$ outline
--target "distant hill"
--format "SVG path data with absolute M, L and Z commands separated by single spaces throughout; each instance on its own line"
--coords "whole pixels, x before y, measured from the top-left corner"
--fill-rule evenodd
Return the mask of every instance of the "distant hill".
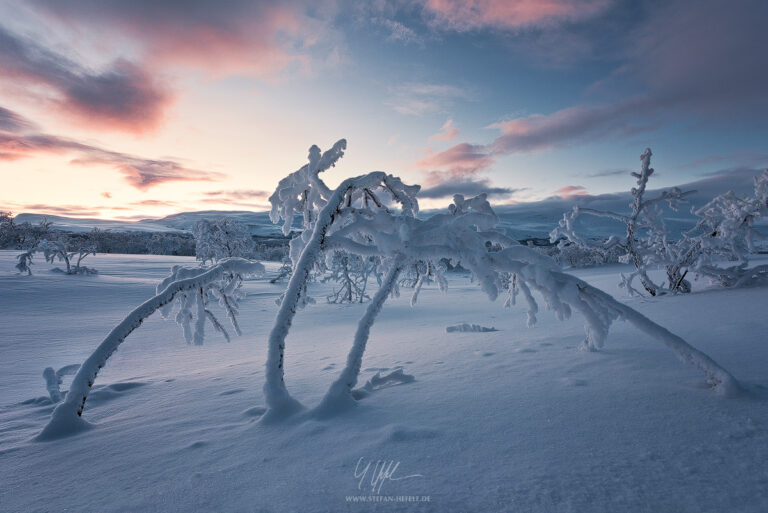
M 281 236 L 280 227 L 272 223 L 267 212 L 206 210 L 208 211 L 184 212 L 157 219 L 145 219 L 133 222 L 92 219 L 82 219 L 40 214 L 19 214 L 16 219 L 20 222 L 36 223 L 44 217 L 53 222 L 55 228 L 73 232 L 89 231 L 96 226 L 101 230 L 156 232 L 190 232 L 198 221 L 228 216 L 247 225 L 253 235 L 264 237 Z M 498 205 L 494 207 L 500 219 L 500 225 L 513 239 L 546 238 L 565 213 L 575 205 L 602 210 L 610 210 L 620 213 L 628 213 L 631 199 L 629 192 L 592 196 L 578 196 L 567 199 L 555 197 L 540 201 L 510 205 Z M 691 207 L 700 207 L 718 194 L 731 190 L 739 194 L 749 194 L 752 188 L 752 178 L 760 172 L 753 169 L 733 169 L 678 186 L 684 190 L 698 191 L 689 197 L 691 203 L 682 205 L 677 213 L 664 205 L 666 224 L 673 238 L 677 236 L 694 225 L 694 216 L 690 211 Z M 579 229 L 585 237 L 606 238 L 612 234 L 621 234 L 624 228 L 611 220 L 584 216 Z M 294 229 L 300 229 L 302 219 L 298 215 L 294 222 Z M 661 189 L 648 192 L 646 198 L 652 198 L 659 194 Z M 633 179 L 627 176 L 627 187 L 634 185 Z M 429 215 L 435 210 L 422 212 L 423 217 Z M 764 227 L 768 222 L 768 218 L 759 221 Z

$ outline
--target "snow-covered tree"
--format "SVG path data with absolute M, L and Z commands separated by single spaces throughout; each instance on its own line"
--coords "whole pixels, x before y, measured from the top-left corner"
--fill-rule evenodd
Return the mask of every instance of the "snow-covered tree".
M 755 179 L 754 194 L 743 198 L 731 192 L 718 196 L 701 208 L 691 210 L 699 219 L 695 227 L 675 240 L 671 240 L 659 204 L 666 201 L 675 211 L 692 191 L 683 192 L 676 188 L 664 190 L 654 199 L 644 199 L 647 182 L 654 171 L 650 166 L 651 149 L 646 149 L 641 156 L 642 165 L 640 173 L 631 173 L 637 180 L 638 187 L 632 189 L 632 214 L 626 215 L 575 206 L 571 212 L 567 212 L 550 236 L 564 254 L 576 251 L 583 253 L 582 259 L 599 261 L 618 248 L 626 253 L 623 258 L 635 266 L 635 271 L 627 276 L 622 275 L 621 285 L 631 293 L 637 293 L 632 284 L 634 278 L 638 277 L 644 289 L 653 296 L 670 292 L 690 292 L 691 286 L 686 277 L 691 270 L 725 287 L 765 282 L 768 278 L 768 266 L 760 266 L 753 269 L 748 269 L 748 255 L 755 250 L 754 239 L 762 236 L 754 228 L 754 223 L 766 210 L 766 191 L 768 187 L 768 170 Z M 622 238 L 613 235 L 608 241 L 600 242 L 583 238 L 575 228 L 575 222 L 583 214 L 616 220 L 626 224 L 626 235 Z M 663 267 L 666 272 L 666 283 L 657 286 L 646 273 L 650 267 Z M 736 265 L 725 267 L 718 265 L 722 261 L 737 261 Z
M 96 255 L 94 247 L 86 242 L 73 248 L 74 244 L 59 240 L 47 241 L 49 240 L 41 240 L 36 246 L 22 253 L 17 256 L 18 262 L 15 268 L 21 273 L 25 273 L 31 276 L 31 266 L 33 257 L 35 253 L 42 253 L 46 261 L 53 264 L 57 261 L 65 263 L 65 269 L 61 270 L 57 268 L 53 269 L 68 275 L 87 274 L 96 274 L 97 271 L 82 264 L 83 260 L 89 255 Z
M 676 187 L 661 192 L 657 197 L 650 199 L 645 198 L 647 184 L 654 171 L 650 166 L 652 152 L 648 147 L 640 157 L 641 169 L 639 173 L 631 172 L 638 186 L 631 189 L 632 201 L 629 205 L 632 212 L 628 215 L 574 206 L 572 211 L 564 214 L 563 218 L 550 235 L 551 242 L 557 242 L 567 252 L 567 245 L 574 245 L 584 251 L 595 253 L 604 259 L 606 253 L 618 245 L 625 254 L 626 260 L 634 265 L 636 271 L 623 278 L 622 285 L 630 292 L 636 292 L 632 285 L 633 278 L 637 277 L 646 291 L 653 296 L 665 292 L 665 288 L 653 282 L 646 272 L 649 266 L 661 262 L 672 265 L 669 246 L 666 239 L 666 230 L 661 221 L 662 217 L 659 207 L 660 203 L 667 202 L 671 208 L 677 210 L 681 202 L 694 191 L 682 191 Z M 583 214 L 616 220 L 626 226 L 624 237 L 612 236 L 605 242 L 598 242 L 581 237 L 575 229 L 575 221 Z M 686 283 L 675 275 L 670 278 L 668 290 L 681 291 L 690 290 Z
M 370 330 L 386 300 L 396 289 L 399 273 L 415 262 L 448 260 L 469 270 L 482 290 L 493 300 L 499 295 L 505 274 L 513 276 L 512 305 L 516 292 L 521 292 L 528 306 L 529 325 L 535 323 L 538 304 L 531 291 L 536 290 L 559 318 L 568 318 L 573 310 L 579 311 L 586 320 L 585 349 L 601 348 L 614 319 L 625 319 L 670 347 L 684 360 L 701 369 L 713 387 L 724 393 L 736 392 L 738 385 L 733 377 L 708 357 L 668 331 L 601 291 L 574 277 L 564 273 L 552 259 L 507 237 L 495 229 L 499 220 L 484 195 L 466 199 L 458 194 L 447 211 L 423 220 L 418 218 L 417 186 L 408 186 L 392 175 L 376 172 L 344 180 L 335 191 L 330 190 L 318 176 L 320 170 L 326 169 L 340 157 L 345 144 L 343 140 L 321 156 L 318 147 L 310 148 L 310 163 L 280 182 L 278 189 L 272 196 L 273 221 L 283 220 L 284 231 L 292 222 L 293 216 L 301 210 L 305 220 L 305 231 L 291 242 L 295 268 L 269 337 L 265 390 L 268 409 L 263 420 L 271 421 L 300 411 L 304 407 L 290 395 L 285 384 L 285 341 L 302 296 L 306 294 L 306 282 L 312 268 L 323 253 L 340 249 L 352 254 L 381 257 L 385 274 L 380 287 L 368 305 L 359 323 L 345 367 L 315 411 L 319 415 L 327 415 L 354 403 L 352 389 L 356 385 Z M 416 287 L 412 303 L 419 292 Z M 501 249 L 492 252 L 490 246 Z
M 202 220 L 197 223 L 194 232 L 196 244 L 196 258 L 204 265 L 208 262 L 215 262 L 222 259 L 235 257 L 248 258 L 253 257 L 254 249 L 254 241 L 247 226 L 228 217 L 223 217 L 212 221 Z
M 221 331 L 228 340 L 228 334 L 210 308 L 212 300 L 217 300 L 229 318 L 235 331 L 240 335 L 240 329 L 236 321 L 238 299 L 242 296 L 239 289 L 244 277 L 264 274 L 264 267 L 260 263 L 239 258 L 228 258 L 209 268 L 174 266 L 170 275 L 157 286 L 157 294 L 134 309 L 107 336 L 79 369 L 63 401 L 56 407 L 48 424 L 37 438 L 43 440 L 65 436 L 88 428 L 89 424 L 81 417 L 90 390 L 99 372 L 110 357 L 133 331 L 159 309 L 166 317 L 175 307 L 178 312 L 175 319 L 183 328 L 184 335 L 188 343 L 203 344 L 205 321 L 210 321 L 216 330 Z

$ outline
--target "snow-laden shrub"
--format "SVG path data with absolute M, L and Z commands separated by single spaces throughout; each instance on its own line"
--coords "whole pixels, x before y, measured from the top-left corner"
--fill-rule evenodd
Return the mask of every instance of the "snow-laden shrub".
M 174 302 L 178 303 L 177 322 L 182 326 L 187 343 L 202 344 L 206 320 L 210 321 L 216 329 L 222 332 L 228 340 L 228 335 L 221 324 L 209 308 L 211 298 L 217 299 L 229 318 L 236 332 L 241 334 L 236 320 L 238 291 L 244 277 L 264 274 L 264 267 L 260 263 L 239 258 L 223 259 L 210 268 L 188 268 L 174 266 L 171 274 L 157 286 L 157 294 L 134 309 L 107 336 L 79 369 L 63 401 L 56 407 L 48 424 L 38 436 L 38 440 L 46 440 L 67 435 L 90 428 L 90 424 L 83 419 L 82 415 L 89 392 L 99 372 L 111 356 L 132 332 L 157 310 L 161 310 L 167 315 L 174 307 Z
M 694 255 L 688 258 L 690 265 L 696 273 L 704 276 L 712 282 L 728 287 L 768 283 L 768 264 L 749 268 L 749 256 L 756 251 L 755 240 L 766 238 L 754 228 L 755 222 L 768 211 L 768 169 L 759 176 L 754 178 L 754 193 L 750 196 L 741 197 L 730 191 L 718 196 L 702 207 L 694 211 L 699 220 L 696 226 L 686 234 L 687 254 Z M 722 261 L 736 262 L 723 268 Z
M 379 264 L 378 259 L 374 257 L 363 257 L 340 250 L 328 253 L 325 264 L 326 272 L 320 282 L 334 282 L 335 286 L 331 294 L 326 297 L 328 303 L 361 303 L 370 298 L 366 292 L 369 279 L 375 272 Z
M 74 244 L 58 240 L 51 241 L 43 240 L 31 249 L 25 251 L 17 256 L 18 262 L 15 267 L 21 273 L 26 273 L 31 276 L 31 267 L 35 253 L 43 253 L 46 262 L 53 264 L 57 261 L 65 263 L 65 269 L 54 268 L 54 270 L 69 275 L 97 274 L 97 270 L 83 265 L 82 262 L 87 256 L 96 254 L 95 248 L 91 245 L 87 244 L 70 247 Z

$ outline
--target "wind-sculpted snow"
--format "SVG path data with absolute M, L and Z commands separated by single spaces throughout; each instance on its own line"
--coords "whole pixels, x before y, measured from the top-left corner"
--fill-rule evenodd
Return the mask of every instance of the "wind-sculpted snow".
M 224 259 L 212 268 L 183 268 L 175 265 L 171 275 L 158 285 L 159 293 L 137 307 L 119 324 L 112 330 L 86 361 L 82 364 L 74 378 L 64 401 L 56 407 L 48 424 L 38 436 L 37 440 L 47 440 L 69 435 L 89 428 L 90 424 L 81 418 L 89 392 L 98 374 L 111 356 L 132 332 L 156 311 L 172 303 L 180 294 L 183 299 L 182 312 L 188 306 L 188 294 L 204 296 L 206 290 L 212 287 L 224 291 L 243 276 L 263 274 L 264 268 L 262 264 L 238 258 Z M 206 318 L 198 311 L 198 319 L 202 323 L 196 323 L 195 330 L 191 335 L 197 343 L 202 343 L 202 327 Z M 183 325 L 188 342 L 190 339 L 188 323 Z M 201 296 L 197 304 L 204 304 Z
M 456 333 L 479 332 L 494 332 L 499 330 L 493 327 L 487 327 L 476 324 L 462 323 L 457 325 L 447 326 L 445 330 L 448 333 Z

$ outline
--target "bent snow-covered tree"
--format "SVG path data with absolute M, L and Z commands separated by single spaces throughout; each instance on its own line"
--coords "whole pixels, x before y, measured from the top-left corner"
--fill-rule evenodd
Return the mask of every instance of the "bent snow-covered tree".
M 179 315 L 176 319 L 183 328 L 187 342 L 193 341 L 197 344 L 202 344 L 206 320 L 210 321 L 214 327 L 228 337 L 222 325 L 208 307 L 210 299 L 216 298 L 229 317 L 236 332 L 240 332 L 235 318 L 240 285 L 244 276 L 264 274 L 264 267 L 260 263 L 238 258 L 224 259 L 210 268 L 185 268 L 175 265 L 170 276 L 160 283 L 157 294 L 134 309 L 107 336 L 79 368 L 63 401 L 56 407 L 48 424 L 38 436 L 39 441 L 68 435 L 89 428 L 90 424 L 83 419 L 82 415 L 89 392 L 100 370 L 129 335 L 157 310 L 164 310 L 166 315 L 173 307 L 174 301 L 178 303 Z M 52 389 L 54 376 L 46 376 Z
M 363 257 L 380 256 L 385 277 L 358 324 L 345 367 L 315 411 L 324 416 L 353 403 L 352 390 L 357 381 L 370 330 L 386 300 L 396 288 L 398 275 L 407 266 L 417 262 L 438 262 L 445 259 L 469 269 L 482 290 L 493 300 L 498 296 L 504 281 L 513 274 L 510 305 L 520 291 L 528 304 L 529 324 L 535 323 L 538 304 L 532 293 L 536 290 L 559 318 L 568 318 L 574 309 L 584 315 L 586 332 L 585 348 L 592 349 L 602 347 L 613 320 L 625 319 L 671 348 L 681 359 L 699 368 L 713 387 L 722 393 L 732 393 L 739 389 L 736 380 L 711 359 L 662 327 L 583 281 L 564 273 L 552 259 L 530 248 L 522 246 L 495 229 L 498 219 L 484 195 L 468 199 L 457 195 L 447 213 L 437 214 L 425 220 L 418 219 L 417 186 L 406 186 L 397 178 L 382 172 L 375 172 L 345 180 L 334 192 L 317 176 L 342 156 L 346 144 L 344 139 L 323 155 L 315 145 L 310 150 L 310 163 L 281 181 L 272 198 L 273 221 L 283 221 L 284 233 L 289 228 L 296 213 L 301 212 L 304 218 L 304 232 L 290 242 L 295 268 L 269 338 L 265 390 L 268 410 L 264 418 L 268 420 L 295 413 L 304 407 L 288 393 L 285 383 L 285 341 L 298 308 L 303 304 L 309 273 L 323 252 L 340 250 Z M 418 295 L 420 284 L 415 289 L 412 303 Z M 446 284 L 444 279 L 437 279 L 443 289 Z M 502 248 L 490 253 L 489 247 Z

